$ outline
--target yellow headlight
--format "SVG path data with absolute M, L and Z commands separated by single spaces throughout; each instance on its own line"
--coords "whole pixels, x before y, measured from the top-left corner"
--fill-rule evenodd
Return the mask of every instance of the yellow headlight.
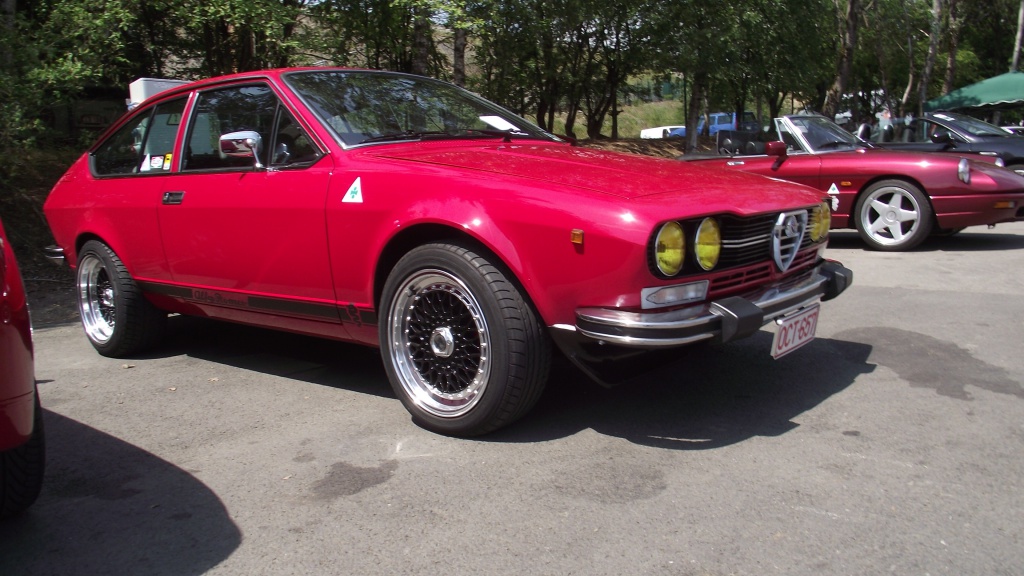
M 721 251 L 721 236 L 720 227 L 717 221 L 713 218 L 705 218 L 698 228 L 696 235 L 695 252 L 696 260 L 703 269 L 707 271 L 714 269 L 718 262 Z
M 667 276 L 673 276 L 679 273 L 683 265 L 685 250 L 685 240 L 682 227 L 676 222 L 668 222 L 661 227 L 655 239 L 655 256 L 658 269 Z
M 811 220 L 809 228 L 812 241 L 818 242 L 827 237 L 830 228 L 831 218 L 831 212 L 828 203 L 823 202 L 812 210 L 811 215 Z

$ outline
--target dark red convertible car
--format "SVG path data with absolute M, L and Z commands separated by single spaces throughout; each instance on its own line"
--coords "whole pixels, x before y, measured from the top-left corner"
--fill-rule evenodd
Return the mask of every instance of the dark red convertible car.
M 26 296 L 18 266 L 1 221 L 0 223 L 0 518 L 12 516 L 23 511 L 36 500 L 42 485 L 45 462 L 45 441 L 39 399 L 36 391 L 31 326 Z
M 873 249 L 891 251 L 908 250 L 918 245 L 931 234 L 951 234 L 966 227 L 1024 220 L 1024 177 L 993 164 L 993 157 L 884 150 L 859 139 L 824 117 L 816 115 L 793 115 L 775 118 L 773 134 L 763 140 L 744 133 L 727 133 L 719 139 L 722 156 L 683 156 L 684 160 L 764 175 L 808 185 L 831 196 L 832 228 L 855 228 L 866 244 Z
M 771 353 L 779 357 L 813 338 L 821 300 L 833 298 L 849 286 L 851 271 L 824 258 L 829 224 L 826 196 L 809 188 L 742 174 L 721 173 L 673 161 L 602 152 L 571 145 L 495 105 L 447 83 L 405 74 L 328 68 L 261 71 L 208 80 L 159 93 L 115 123 L 57 183 L 44 207 L 58 246 L 51 250 L 76 268 L 81 318 L 87 337 L 101 355 L 128 356 L 159 342 L 169 312 L 202 316 L 377 346 L 396 394 L 421 426 L 452 435 L 482 434 L 514 421 L 531 408 L 543 390 L 555 346 L 594 378 L 607 379 L 617 361 L 640 360 L 652 352 L 703 342 L 725 342 L 751 335 L 770 322 L 776 329 Z

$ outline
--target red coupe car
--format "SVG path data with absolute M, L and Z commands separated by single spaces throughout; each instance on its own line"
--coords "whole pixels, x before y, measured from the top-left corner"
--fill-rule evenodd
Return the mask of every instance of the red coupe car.
M 447 83 L 405 74 L 328 68 L 256 71 L 198 82 L 158 94 L 115 123 L 54 187 L 44 209 L 58 245 L 51 250 L 76 268 L 81 318 L 87 337 L 100 354 L 131 355 L 159 341 L 168 312 L 191 314 L 377 346 L 396 394 L 421 426 L 453 435 L 480 435 L 516 420 L 534 405 L 544 386 L 554 345 L 596 379 L 606 378 L 613 363 L 699 342 L 726 342 L 753 334 L 766 324 L 777 324 L 772 354 L 783 355 L 813 337 L 820 301 L 835 297 L 851 283 L 851 271 L 823 258 L 830 221 L 825 195 L 806 187 L 740 174 L 726 174 L 671 161 L 602 152 L 571 145 L 495 105 Z
M 16 261 L 2 224 L 0 221 L 0 312 L 0 518 L 8 517 L 23 511 L 37 499 L 42 485 L 45 460 L 45 444 L 41 410 L 35 382 L 31 325 L 25 291 Z
M 855 228 L 868 246 L 874 249 L 892 251 L 912 249 L 932 234 L 954 233 L 966 227 L 1024 220 L 1024 177 L 994 164 L 992 157 L 883 150 L 859 139 L 824 117 L 815 115 L 791 115 L 775 119 L 775 131 L 766 142 L 759 141 L 755 133 L 726 133 L 719 138 L 721 156 L 683 156 L 683 160 L 759 174 L 808 185 L 827 193 L 831 198 L 832 228 Z

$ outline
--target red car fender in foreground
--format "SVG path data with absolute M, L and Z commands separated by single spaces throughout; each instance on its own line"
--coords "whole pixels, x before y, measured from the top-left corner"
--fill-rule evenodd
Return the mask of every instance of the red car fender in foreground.
M 14 254 L 8 242 L 3 226 L 0 221 L 0 316 L 0 518 L 22 512 L 37 498 L 42 484 L 44 465 L 44 434 L 34 376 L 33 350 L 29 312 L 24 288 Z

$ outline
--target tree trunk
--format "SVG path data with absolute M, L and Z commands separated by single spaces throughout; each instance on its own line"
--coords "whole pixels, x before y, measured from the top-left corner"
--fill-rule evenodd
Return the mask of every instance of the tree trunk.
M 839 108 L 842 96 L 846 89 L 856 45 L 859 26 L 860 12 L 860 0 L 848 0 L 845 16 L 845 26 L 842 32 L 842 41 L 837 69 L 837 74 L 833 83 L 826 93 L 822 112 L 826 117 L 834 118 Z
M 1024 0 L 1021 0 L 1018 16 L 1018 23 L 1013 56 L 1010 71 L 1015 73 L 1018 69 L 1019 59 L 1022 47 L 1022 39 L 1024 39 Z
M 948 4 L 948 20 L 949 24 L 948 37 L 948 51 L 946 73 L 942 93 L 945 94 L 953 90 L 955 80 L 956 62 L 961 24 L 960 20 L 957 16 L 957 0 L 947 0 Z
M 16 8 L 16 0 L 2 0 L 2 10 L 3 26 L 7 29 L 7 33 L 11 34 L 14 28 Z M 2 63 L 5 68 L 11 68 L 13 65 L 13 52 L 8 49 L 3 52 L 2 59 Z
M 930 34 L 929 47 L 919 85 L 917 113 L 920 116 L 923 112 L 923 105 L 927 99 L 928 93 L 928 88 L 933 70 L 937 54 L 939 37 L 941 30 L 942 0 L 933 0 L 932 16 Z
M 701 112 L 701 103 L 705 100 L 708 75 L 706 72 L 697 72 L 693 77 L 689 108 L 688 110 L 686 124 L 687 126 L 685 152 L 689 152 L 697 149 L 698 135 L 698 119 Z
M 427 75 L 429 70 L 429 53 L 431 28 L 429 18 L 429 11 L 425 8 L 419 7 L 415 9 L 415 18 L 413 26 L 413 50 L 411 66 L 411 73 L 419 75 Z
M 465 86 L 466 75 L 465 62 L 465 55 L 468 37 L 468 31 L 464 28 L 456 27 L 454 31 L 453 58 L 453 82 L 458 86 Z

